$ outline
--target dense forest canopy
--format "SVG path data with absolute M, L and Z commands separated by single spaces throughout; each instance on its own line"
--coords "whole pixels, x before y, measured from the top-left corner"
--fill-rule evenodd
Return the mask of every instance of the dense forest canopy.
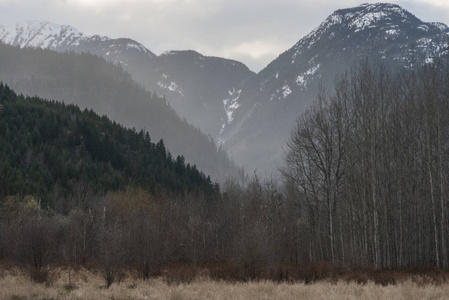
M 209 177 L 197 170 L 196 166 L 186 163 L 183 156 L 173 157 L 166 148 L 163 140 L 153 144 L 149 132 L 127 129 L 104 116 L 100 117 L 91 110 L 80 110 L 77 106 L 43 100 L 36 97 L 30 98 L 16 95 L 8 86 L 0 83 L 0 174 L 0 196 L 3 200 L 7 195 L 32 195 L 43 200 L 43 205 L 55 209 L 67 209 L 66 199 L 83 198 L 82 191 L 94 194 L 122 190 L 127 186 L 141 187 L 153 193 L 162 192 L 169 194 L 181 195 L 193 192 L 204 193 L 210 196 L 218 192 L 218 186 L 214 185 Z M 83 209 L 88 208 L 87 203 L 79 203 Z M 83 202 L 87 199 L 75 199 L 79 202 Z

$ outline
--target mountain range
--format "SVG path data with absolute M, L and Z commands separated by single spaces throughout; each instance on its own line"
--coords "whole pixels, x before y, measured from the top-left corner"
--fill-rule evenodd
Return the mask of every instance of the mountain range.
M 282 160 L 282 147 L 288 138 L 298 116 L 316 97 L 320 85 L 330 89 L 336 75 L 344 72 L 365 58 L 383 63 L 388 66 L 411 67 L 415 64 L 422 64 L 448 53 L 449 28 L 445 24 L 424 22 L 398 5 L 383 3 L 375 3 L 335 11 L 314 30 L 283 53 L 257 74 L 251 71 L 241 62 L 215 57 L 206 57 L 194 51 L 170 51 L 157 55 L 139 43 L 130 39 L 113 39 L 96 35 L 87 37 L 72 27 L 37 21 L 20 23 L 12 27 L 0 26 L 0 39 L 5 43 L 21 47 L 43 48 L 60 52 L 68 51 L 92 53 L 120 65 L 131 74 L 132 78 L 148 90 L 165 96 L 178 115 L 210 136 L 224 148 L 236 162 L 251 172 L 257 169 L 258 173 L 269 177 Z
M 88 53 L 78 54 L 70 52 L 61 53 L 45 49 L 23 48 L 4 44 L 0 42 L 0 80 L 19 93 L 30 96 L 38 96 L 45 99 L 62 101 L 68 104 L 74 104 L 83 109 L 94 110 L 97 114 L 106 116 L 114 121 L 127 127 L 149 132 L 152 141 L 163 140 L 170 153 L 175 156 L 182 155 L 188 163 L 196 165 L 198 169 L 211 176 L 213 180 L 220 182 L 238 171 L 235 164 L 230 161 L 225 151 L 219 148 L 210 136 L 206 136 L 197 128 L 182 120 L 168 103 L 165 98 L 149 92 L 132 80 L 131 76 L 119 65 L 108 62 L 100 57 Z
M 357 7 L 339 10 L 333 13 L 314 30 L 277 58 L 255 76 L 235 88 L 228 102 L 230 106 L 237 107 L 233 112 L 232 120 L 226 124 L 221 136 L 231 156 L 238 162 L 246 162 L 250 168 L 261 168 L 261 172 L 269 172 L 282 161 L 282 147 L 289 136 L 296 119 L 316 97 L 321 86 L 331 89 L 335 75 L 343 73 L 363 59 L 367 59 L 393 67 L 409 67 L 413 64 L 429 62 L 434 58 L 448 53 L 449 27 L 440 23 L 425 23 L 398 5 L 379 3 L 377 4 L 364 4 Z
M 136 41 L 125 38 L 113 39 L 100 35 L 87 36 L 70 26 L 53 24 L 47 21 L 29 21 L 18 23 L 14 26 L 0 25 L 0 39 L 5 43 L 23 48 L 28 47 L 48 49 L 59 52 L 69 51 L 79 53 L 87 52 L 104 58 L 109 61 L 120 64 L 131 74 L 134 80 L 141 84 L 148 90 L 167 97 L 170 104 L 182 118 L 186 118 L 191 124 L 198 127 L 207 134 L 217 137 L 223 120 L 228 119 L 221 100 L 218 104 L 210 99 L 224 99 L 232 87 L 254 75 L 246 66 L 237 61 L 214 57 L 206 57 L 197 52 L 191 50 L 183 51 L 168 51 L 158 56 Z

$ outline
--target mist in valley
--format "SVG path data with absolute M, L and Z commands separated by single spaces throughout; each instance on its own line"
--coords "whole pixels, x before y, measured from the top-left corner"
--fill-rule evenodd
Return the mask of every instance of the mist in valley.
M 238 60 L 205 55 L 193 50 L 171 50 L 157 54 L 133 39 L 86 35 L 69 26 L 42 21 L 19 22 L 14 29 L 0 27 L 0 270 L 16 267 L 31 281 L 51 286 L 57 265 L 78 271 L 94 272 L 106 289 L 130 277 L 143 282 L 157 278 L 168 285 L 191 284 L 200 279 L 229 282 L 263 281 L 316 283 L 322 281 L 388 285 L 410 283 L 447 284 L 449 261 L 449 203 L 445 197 L 449 188 L 449 27 L 441 23 L 425 22 L 396 4 L 368 3 L 337 10 L 256 73 Z M 68 284 L 67 294 L 78 287 Z

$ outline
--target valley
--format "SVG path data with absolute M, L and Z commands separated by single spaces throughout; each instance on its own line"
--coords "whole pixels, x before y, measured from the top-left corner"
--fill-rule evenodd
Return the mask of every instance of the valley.
M 449 202 L 446 195 L 449 187 L 449 29 L 444 23 L 425 22 L 397 4 L 369 3 L 335 10 L 310 32 L 256 73 L 237 60 L 205 55 L 193 50 L 170 50 L 157 54 L 133 39 L 84 34 L 73 27 L 44 21 L 20 22 L 12 26 L 0 25 L 0 286 L 8 286 L 0 294 L 1 299 L 50 298 L 116 297 L 176 299 L 195 298 L 291 298 L 330 295 L 334 298 L 447 298 L 449 258 Z M 22 293 L 16 286 L 26 282 L 28 290 Z M 64 282 L 68 272 L 75 284 Z

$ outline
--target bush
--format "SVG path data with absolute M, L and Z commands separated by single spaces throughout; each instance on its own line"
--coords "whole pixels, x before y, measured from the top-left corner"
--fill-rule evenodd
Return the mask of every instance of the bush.
M 29 275 L 31 280 L 40 283 L 48 283 L 49 277 L 48 266 L 58 258 L 58 241 L 57 228 L 55 224 L 48 219 L 35 217 L 30 219 L 17 229 L 17 237 L 15 246 L 16 252 L 15 250 L 16 259 Z

